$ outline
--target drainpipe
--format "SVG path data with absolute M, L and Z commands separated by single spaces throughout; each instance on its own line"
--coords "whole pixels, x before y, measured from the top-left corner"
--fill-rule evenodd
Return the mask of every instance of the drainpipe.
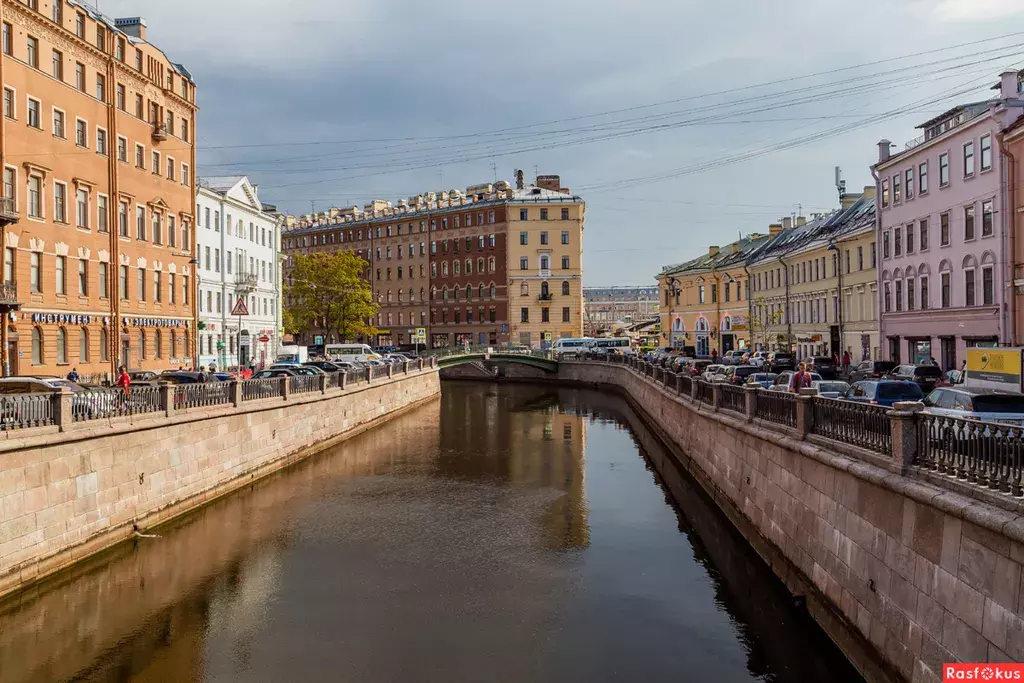
M 750 286 L 751 276 L 746 261 L 743 266 L 746 277 L 746 281 L 748 308 L 748 321 L 747 325 L 748 331 L 748 348 L 752 348 L 754 344 L 753 325 L 753 309 L 752 298 L 750 295 L 754 288 Z
M 1008 205 L 1003 208 L 1003 229 L 1004 239 L 1008 239 L 1008 251 L 1010 270 L 1008 281 L 1009 287 L 1006 294 L 1010 299 L 1009 303 L 1004 301 L 1004 311 L 1008 311 L 1009 319 L 1010 345 L 1016 347 L 1018 343 L 1017 322 L 1018 318 L 1016 288 L 1015 284 L 1017 267 L 1016 244 L 1015 233 L 1016 199 L 1016 158 L 1007 148 L 1005 142 L 1005 131 L 999 131 L 996 136 L 1000 151 L 1005 160 L 1007 195 L 1006 201 Z
M 884 303 L 881 297 L 883 289 L 883 284 L 880 278 L 881 270 L 879 266 L 881 259 L 880 248 L 882 233 L 882 216 L 880 179 L 876 169 L 873 165 L 871 171 L 876 186 L 876 227 L 875 258 L 876 280 L 876 306 L 879 329 L 879 353 L 882 357 L 889 355 L 882 350 L 886 348 L 884 341 L 886 338 L 884 330 L 885 323 L 884 316 Z M 941 275 L 940 277 L 940 289 L 941 287 Z
M 785 285 L 785 307 L 784 312 L 787 322 L 787 339 L 788 347 L 787 351 L 792 352 L 793 348 L 792 320 L 790 298 L 790 279 L 788 265 L 781 256 L 778 259 L 783 266 L 783 270 Z
M 716 309 L 717 343 L 720 356 L 723 354 L 723 343 L 721 325 L 722 321 L 721 308 L 721 304 L 724 292 L 720 291 L 720 287 L 721 281 L 714 267 L 711 267 L 711 274 L 714 284 L 715 291 L 717 292 L 715 297 Z

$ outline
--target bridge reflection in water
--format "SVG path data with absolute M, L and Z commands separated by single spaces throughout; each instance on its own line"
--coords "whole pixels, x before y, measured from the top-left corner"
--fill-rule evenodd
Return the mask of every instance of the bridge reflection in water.
M 11 683 L 65 680 L 98 681 L 423 681 L 707 680 L 856 681 L 845 661 L 778 588 L 768 571 L 724 524 L 717 512 L 676 473 L 663 482 L 686 502 L 675 510 L 636 448 L 638 438 L 655 462 L 664 457 L 638 424 L 636 438 L 626 426 L 634 418 L 619 399 L 594 392 L 534 387 L 447 383 L 440 401 L 408 414 L 159 531 L 160 537 L 126 545 L 0 607 L 0 681 Z

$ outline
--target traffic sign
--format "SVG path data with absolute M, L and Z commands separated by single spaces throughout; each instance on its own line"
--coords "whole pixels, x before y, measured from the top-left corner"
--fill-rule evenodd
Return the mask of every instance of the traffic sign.
M 240 297 L 236 302 L 233 307 L 230 315 L 235 316 L 248 316 L 249 314 L 244 298 Z
M 550 332 L 546 332 L 545 334 L 544 332 L 544 341 L 549 342 L 551 341 L 552 337 L 551 333 Z
M 323 336 L 319 335 L 316 335 L 314 339 L 314 345 L 318 345 L 318 346 L 323 344 Z
M 426 331 L 424 327 L 420 327 L 415 329 L 415 333 L 414 337 L 421 341 L 425 341 L 426 337 Z
M 262 343 L 266 343 L 270 341 L 270 340 L 269 336 L 265 335 L 263 335 L 259 337 L 259 341 Z

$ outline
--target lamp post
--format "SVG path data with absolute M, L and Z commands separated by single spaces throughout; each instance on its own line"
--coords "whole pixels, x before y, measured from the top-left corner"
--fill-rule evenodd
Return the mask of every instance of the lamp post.
M 833 253 L 835 271 L 838 273 L 837 303 L 840 347 L 838 355 L 841 360 L 845 352 L 844 316 L 843 315 L 843 272 L 839 246 L 832 240 L 827 249 Z
M 675 348 L 674 329 L 673 303 L 682 292 L 683 290 L 679 281 L 676 277 L 672 277 L 667 279 L 666 283 L 669 288 L 668 291 L 670 297 L 669 312 L 669 346 Z

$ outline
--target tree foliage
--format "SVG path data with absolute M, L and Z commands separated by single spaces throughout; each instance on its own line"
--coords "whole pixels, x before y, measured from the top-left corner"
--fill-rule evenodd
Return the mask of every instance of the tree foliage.
M 326 338 L 341 341 L 354 341 L 359 335 L 368 336 L 378 333 L 371 323 L 380 308 L 374 301 L 370 283 L 363 275 L 368 263 L 354 253 L 347 252 L 319 253 L 306 256 L 296 255 L 284 286 L 286 306 L 283 317 L 285 332 L 296 333 L 314 329 L 322 331 Z
M 749 322 L 754 342 L 760 343 L 762 348 L 768 350 L 777 345 L 781 336 L 775 328 L 781 323 L 782 309 L 773 310 L 766 302 L 764 298 L 760 297 L 754 301 L 754 318 Z

